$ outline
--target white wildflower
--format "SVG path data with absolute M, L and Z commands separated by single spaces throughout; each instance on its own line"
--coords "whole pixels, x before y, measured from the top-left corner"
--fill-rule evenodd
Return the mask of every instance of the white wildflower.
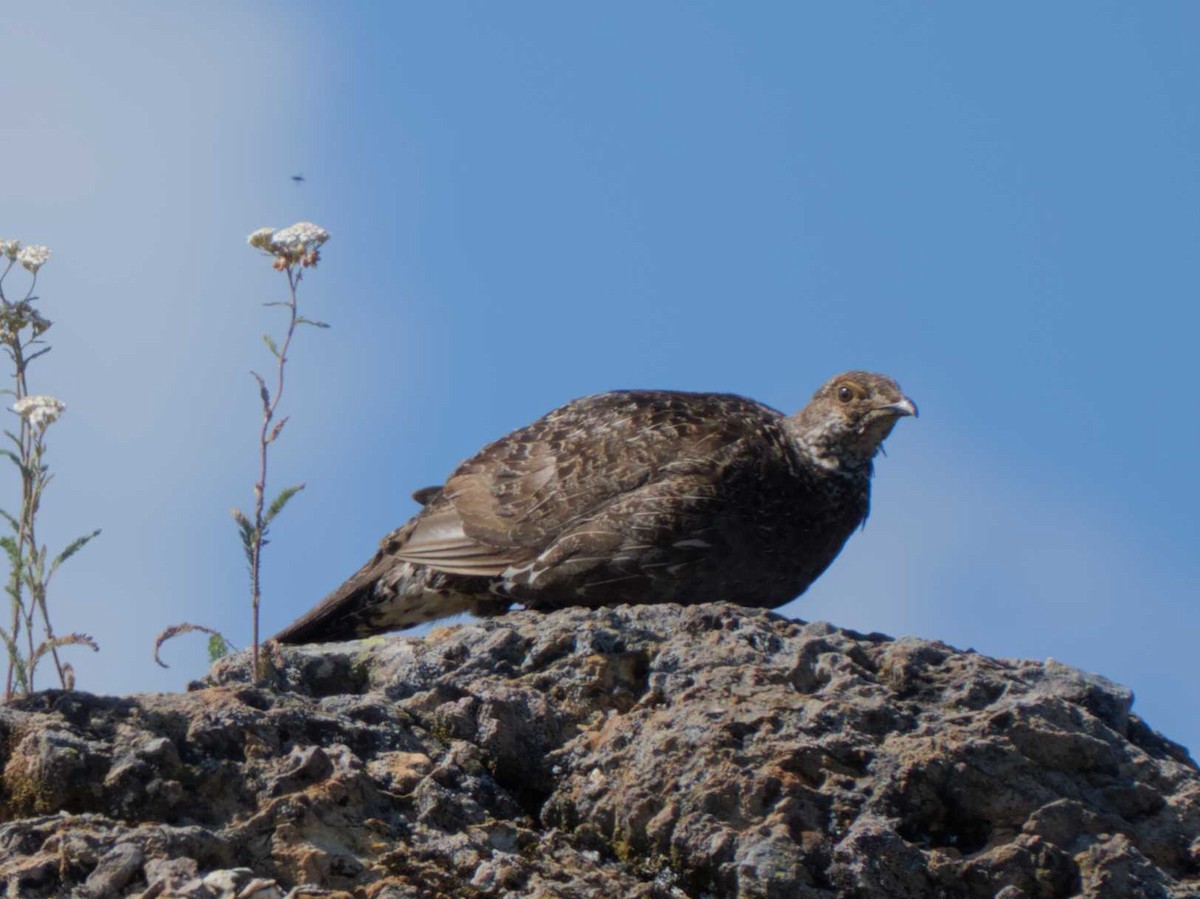
M 291 226 L 276 230 L 269 228 L 260 228 L 246 239 L 246 243 L 275 257 L 275 269 L 298 263 L 305 266 L 316 265 L 320 255 L 317 250 L 329 237 L 329 231 L 311 222 L 297 222 Z
M 64 403 L 55 397 L 44 395 L 31 395 L 18 400 L 11 409 L 22 417 L 35 429 L 43 430 L 50 424 L 58 419 L 66 407 Z
M 272 239 L 276 229 L 265 227 L 254 231 L 248 238 L 249 245 L 270 252 Z
M 29 271 L 36 274 L 39 269 L 48 259 L 50 255 L 50 249 L 43 245 L 27 245 L 19 250 L 15 258 Z
M 328 240 L 329 235 L 326 230 L 310 222 L 300 222 L 276 232 L 272 238 L 272 243 L 286 252 L 299 254 L 308 252 L 319 247 Z
M 20 247 L 20 240 L 7 240 L 0 238 L 0 252 L 11 260 L 16 260 Z
M 305 267 L 315 266 L 319 260 L 319 247 L 329 239 L 329 233 L 324 229 L 310 222 L 300 222 L 286 228 L 275 230 L 268 228 L 258 229 L 249 236 L 248 243 L 270 255 L 275 256 L 275 268 L 280 269 L 299 263 Z

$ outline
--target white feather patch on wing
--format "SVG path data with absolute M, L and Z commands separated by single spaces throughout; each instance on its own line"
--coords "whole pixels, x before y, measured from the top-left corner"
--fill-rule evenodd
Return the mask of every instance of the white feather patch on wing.
M 479 543 L 465 534 L 461 518 L 453 507 L 448 506 L 422 517 L 403 545 L 392 553 L 393 558 L 429 567 L 446 573 L 480 576 L 497 576 L 516 561 L 512 554 L 498 548 Z

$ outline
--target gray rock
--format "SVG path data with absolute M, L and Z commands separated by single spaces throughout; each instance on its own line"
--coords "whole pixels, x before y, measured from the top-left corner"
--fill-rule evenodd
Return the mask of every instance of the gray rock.
M 125 888 L 135 876 L 141 874 L 144 867 L 145 855 L 142 847 L 133 842 L 121 842 L 101 856 L 96 865 L 77 894 L 83 899 L 107 899 L 123 895 Z
M 191 693 L 114 698 L 46 691 L 0 708 L 0 876 L 6 895 L 223 899 L 478 896 L 533 897 L 921 897 L 1200 896 L 1200 774 L 1186 752 L 1142 723 L 1125 688 L 1060 664 L 998 660 L 927 641 L 860 634 L 725 604 L 681 608 L 670 605 L 523 613 L 436 630 L 424 638 L 393 637 L 276 651 L 271 684 L 250 685 L 245 655 L 222 660 Z

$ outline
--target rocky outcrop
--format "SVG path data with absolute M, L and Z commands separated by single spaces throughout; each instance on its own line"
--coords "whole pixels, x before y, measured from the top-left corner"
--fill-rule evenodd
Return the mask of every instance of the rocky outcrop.
M 47 691 L 0 710 L 0 880 L 9 896 L 148 897 L 648 897 L 1155 897 L 1200 895 L 1200 775 L 1188 755 L 1133 715 L 1127 689 L 1059 664 L 999 660 L 925 641 L 865 635 L 719 604 L 522 613 L 437 630 L 425 638 L 395 637 L 282 651 L 270 686 L 248 684 L 245 657 L 226 659 L 188 694 L 117 697 Z

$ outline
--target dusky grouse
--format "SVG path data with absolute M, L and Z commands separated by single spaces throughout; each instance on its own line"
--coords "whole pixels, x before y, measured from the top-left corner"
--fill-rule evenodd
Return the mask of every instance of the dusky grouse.
M 868 513 L 873 459 L 899 417 L 918 414 L 892 378 L 853 370 L 828 380 L 801 411 L 790 416 L 738 395 L 657 391 L 617 391 L 578 399 L 488 445 L 458 467 L 444 485 L 416 491 L 421 512 L 385 538 L 375 556 L 336 591 L 273 638 L 288 644 L 350 639 L 402 628 L 467 611 L 482 615 L 502 614 L 514 603 L 535 609 L 639 603 L 730 601 L 750 606 L 776 607 L 799 595 L 824 571 Z

